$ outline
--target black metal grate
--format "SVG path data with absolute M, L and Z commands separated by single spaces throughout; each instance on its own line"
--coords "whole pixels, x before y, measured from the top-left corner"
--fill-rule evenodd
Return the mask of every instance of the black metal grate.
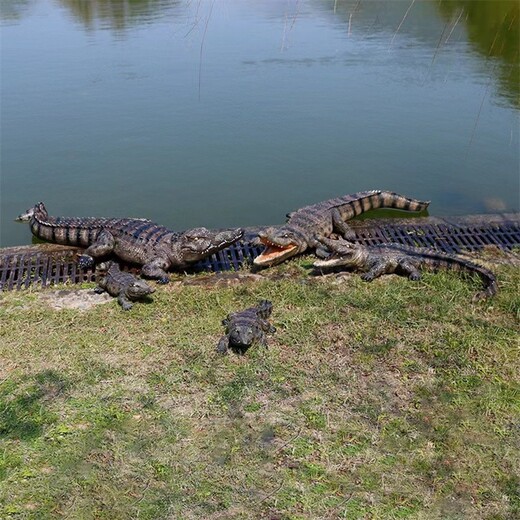
M 514 247 L 520 247 L 520 214 L 490 215 L 441 219 L 433 217 L 418 219 L 384 219 L 355 221 L 351 223 L 356 233 L 356 241 L 365 244 L 399 243 L 415 247 L 425 247 L 449 253 L 459 253 L 464 250 L 476 250 L 488 246 L 495 246 L 502 249 L 510 250 Z M 95 276 L 92 270 L 81 271 L 77 265 L 77 256 L 83 251 L 78 248 L 46 244 L 35 246 L 0 249 L 0 290 L 19 290 L 34 285 L 45 286 L 61 283 L 77 283 L 94 281 Z M 216 272 L 236 270 L 245 265 L 249 265 L 264 247 L 253 242 L 260 228 L 248 228 L 243 240 L 194 265 L 190 272 L 212 271 Z M 139 271 L 130 266 L 125 269 Z
M 510 250 L 514 247 L 520 247 L 520 220 L 507 220 L 502 222 L 476 223 L 470 222 L 457 224 L 444 222 L 420 223 L 415 224 L 412 220 L 405 224 L 383 223 L 375 225 L 375 221 L 370 221 L 366 224 L 361 226 L 355 226 L 356 234 L 356 242 L 367 244 L 379 244 L 393 242 L 409 246 L 430 248 L 448 253 L 457 254 L 464 250 L 474 251 L 487 246 L 495 246 L 502 249 Z
M 67 282 L 74 283 L 93 281 L 95 276 L 92 270 L 82 271 L 77 264 L 77 255 L 81 250 L 76 248 L 46 247 L 31 246 L 27 248 L 9 248 L 5 250 L 0 250 L 0 290 L 18 290 L 27 288 L 31 285 L 39 285 L 43 287 L 54 284 Z

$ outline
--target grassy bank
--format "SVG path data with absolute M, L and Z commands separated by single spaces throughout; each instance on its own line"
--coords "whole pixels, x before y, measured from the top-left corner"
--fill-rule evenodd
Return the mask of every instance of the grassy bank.
M 306 259 L 281 269 L 279 277 L 227 287 L 173 285 L 157 289 L 151 304 L 138 304 L 125 314 L 115 301 L 86 310 L 53 310 L 40 302 L 40 291 L 1 294 L 0 461 L 0 518 L 149 519 L 314 519 L 345 518 L 510 519 L 520 514 L 520 362 L 518 336 L 520 270 L 516 267 L 497 266 L 501 293 L 490 302 L 470 303 L 478 284 L 449 274 L 425 275 L 420 283 L 389 276 L 367 285 L 355 276 L 313 279 L 306 276 Z M 220 321 L 227 313 L 255 303 L 263 297 L 274 302 L 273 323 L 279 331 L 269 338 L 269 350 L 253 348 L 244 356 L 219 356 L 213 351 L 222 332 Z

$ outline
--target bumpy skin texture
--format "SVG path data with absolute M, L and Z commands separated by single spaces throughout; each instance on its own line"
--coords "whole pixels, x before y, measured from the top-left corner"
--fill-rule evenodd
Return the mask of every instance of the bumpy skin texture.
M 106 292 L 112 296 L 117 297 L 119 303 L 124 310 L 130 310 L 133 306 L 132 302 L 141 299 L 154 292 L 156 290 L 143 280 L 138 278 L 130 273 L 121 271 L 118 265 L 114 262 L 107 262 L 98 267 L 102 270 L 106 272 L 98 278 L 98 285 L 94 290 L 99 293 Z
M 281 227 L 268 229 L 259 234 L 258 240 L 265 246 L 265 250 L 253 261 L 256 266 L 269 266 L 277 264 L 310 248 L 320 248 L 320 239 L 329 237 L 333 232 L 342 236 L 346 239 L 352 239 L 355 235 L 345 221 L 370 210 L 380 208 L 391 208 L 417 212 L 426 210 L 430 202 L 415 200 L 392 192 L 375 190 L 359 192 L 307 206 L 289 214 L 287 223 Z
M 266 336 L 267 333 L 273 333 L 277 330 L 267 321 L 272 313 L 272 303 L 267 300 L 261 300 L 257 306 L 245 309 L 245 310 L 229 314 L 222 322 L 225 327 L 226 334 L 220 340 L 217 347 L 217 353 L 226 354 L 229 348 L 239 354 L 244 354 L 252 345 L 257 344 L 267 347 Z
M 226 247 L 242 237 L 243 229 L 213 231 L 202 227 L 179 232 L 175 232 L 145 219 L 123 218 L 83 218 L 55 217 L 49 216 L 44 204 L 40 202 L 23 214 L 18 217 L 18 221 L 29 221 L 32 233 L 39 238 L 59 244 L 86 247 L 78 262 L 81 268 L 91 267 L 97 259 L 112 253 L 125 261 L 142 265 L 142 276 L 155 279 L 161 284 L 169 281 L 167 269 L 181 269 Z
M 474 296 L 475 300 L 488 298 L 494 296 L 498 290 L 496 278 L 492 272 L 481 266 L 458 257 L 421 248 L 413 248 L 396 244 L 392 244 L 381 246 L 365 246 L 341 240 L 322 239 L 322 243 L 330 252 L 330 256 L 326 259 L 315 261 L 314 266 L 321 269 L 328 268 L 343 267 L 362 272 L 361 278 L 366 281 L 371 281 L 384 274 L 394 273 L 402 276 L 406 276 L 411 280 L 420 280 L 420 270 L 450 270 L 474 274 L 480 277 L 485 289 Z

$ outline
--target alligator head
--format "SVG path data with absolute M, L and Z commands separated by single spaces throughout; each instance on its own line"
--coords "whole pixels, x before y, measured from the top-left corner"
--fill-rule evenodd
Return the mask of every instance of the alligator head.
M 232 325 L 229 330 L 229 344 L 232 350 L 244 353 L 250 348 L 257 337 L 260 331 L 255 331 L 253 327 L 248 325 Z
M 268 228 L 260 232 L 258 236 L 259 240 L 265 247 L 264 251 L 253 260 L 254 264 L 258 266 L 270 266 L 278 264 L 289 258 L 305 251 L 309 246 L 307 241 L 302 235 L 284 225 L 278 228 Z
M 241 238 L 244 232 L 242 228 L 219 231 L 210 230 L 203 227 L 185 230 L 180 236 L 175 237 L 173 243 L 180 259 L 182 263 L 189 263 L 198 261 L 212 254 L 229 246 Z
M 326 258 L 315 261 L 313 266 L 320 268 L 331 268 L 340 266 L 351 267 L 359 267 L 363 265 L 367 256 L 368 252 L 366 248 L 358 244 L 352 243 L 342 239 L 338 239 L 334 240 L 326 238 L 319 238 L 321 243 L 331 254 Z
M 126 287 L 126 296 L 131 300 L 137 300 L 155 292 L 155 289 L 143 280 L 137 278 Z

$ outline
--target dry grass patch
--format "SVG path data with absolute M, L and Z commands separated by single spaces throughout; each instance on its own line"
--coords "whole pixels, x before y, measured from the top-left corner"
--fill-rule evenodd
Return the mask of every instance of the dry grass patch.
M 3 294 L 0 309 L 2 322 L 0 351 L 3 361 L 0 389 L 0 493 L 2 518 L 204 519 L 451 518 L 506 520 L 520 514 L 519 467 L 520 366 L 518 352 L 519 272 L 516 267 L 497 266 L 501 291 L 495 301 L 471 304 L 474 284 L 450 275 L 427 275 L 417 285 L 391 276 L 367 285 L 354 276 L 317 278 L 308 276 L 308 260 L 304 259 L 242 283 L 210 282 L 191 276 L 189 285 L 178 283 L 155 291 L 152 304 L 137 304 L 125 314 L 115 301 L 86 310 L 71 309 L 53 310 L 42 306 L 37 292 Z M 249 306 L 264 298 L 274 301 L 273 322 L 279 331 L 269 339 L 269 349 L 253 348 L 244 356 L 218 356 L 214 350 L 222 331 L 220 320 L 232 311 Z

